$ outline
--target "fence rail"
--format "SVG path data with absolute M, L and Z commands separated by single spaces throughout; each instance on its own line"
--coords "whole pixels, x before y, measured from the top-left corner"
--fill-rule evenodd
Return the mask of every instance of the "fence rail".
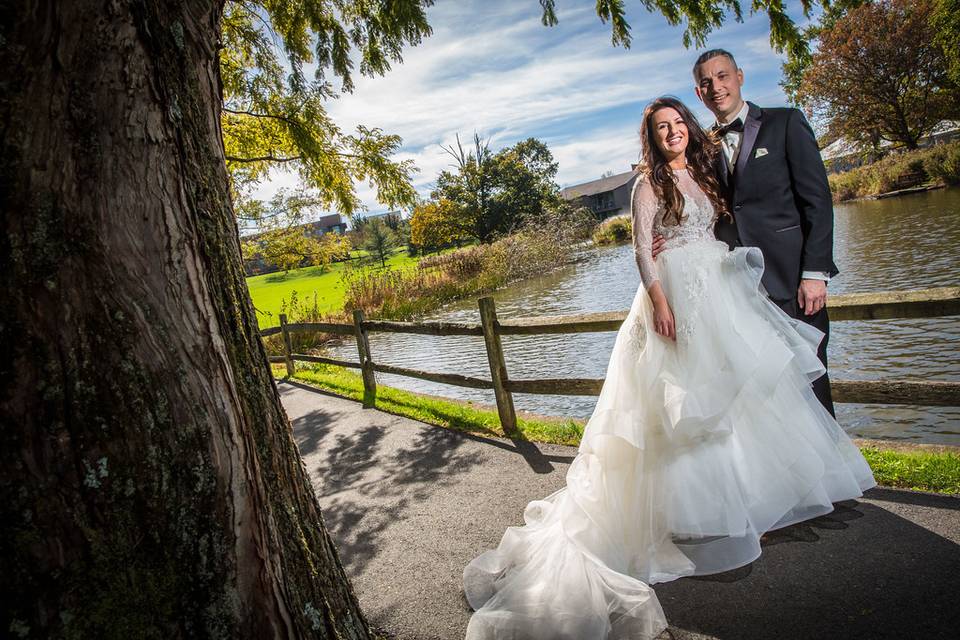
M 494 391 L 501 424 L 508 434 L 516 431 L 516 417 L 512 393 L 575 395 L 599 395 L 604 379 L 571 378 L 509 379 L 500 337 L 506 335 L 554 334 L 618 331 L 629 311 L 602 312 L 557 316 L 526 317 L 498 320 L 492 296 L 478 299 L 481 323 L 445 322 L 441 321 L 405 322 L 365 319 L 362 311 L 353 311 L 353 323 L 288 323 L 286 315 L 280 314 L 280 326 L 262 330 L 262 337 L 281 334 L 285 354 L 271 357 L 270 362 L 285 363 L 288 375 L 293 375 L 296 361 L 324 363 L 361 370 L 364 384 L 364 406 L 373 407 L 376 395 L 375 372 L 406 376 L 446 384 Z M 466 335 L 483 336 L 491 377 L 487 379 L 449 373 L 432 372 L 374 362 L 368 339 L 369 332 L 407 333 L 439 336 Z M 829 305 L 831 321 L 876 320 L 903 318 L 928 318 L 960 315 L 960 287 L 943 287 L 931 289 L 831 296 Z M 908 380 L 867 380 L 863 381 L 831 381 L 835 403 L 910 404 L 929 406 L 960 406 L 960 382 Z M 357 341 L 359 362 L 293 353 L 291 347 L 291 334 L 298 332 L 321 332 L 353 336 Z

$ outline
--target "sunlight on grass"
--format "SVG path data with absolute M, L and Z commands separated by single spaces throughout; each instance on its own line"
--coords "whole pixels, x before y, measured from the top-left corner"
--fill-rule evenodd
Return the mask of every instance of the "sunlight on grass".
M 341 276 L 348 267 L 346 262 L 337 262 L 326 266 L 326 270 L 321 267 L 308 267 L 292 270 L 286 273 L 280 272 L 248 277 L 246 281 L 251 298 L 257 311 L 258 323 L 261 329 L 278 325 L 281 304 L 285 299 L 289 300 L 292 292 L 296 291 L 300 300 L 311 303 L 316 295 L 318 311 L 322 313 L 342 310 L 344 303 L 345 286 Z M 387 261 L 387 268 L 393 269 L 414 267 L 421 260 L 420 256 L 410 257 L 404 249 L 397 249 Z M 367 252 L 355 251 L 351 255 L 361 255 Z
M 454 430 L 489 436 L 505 437 L 497 412 L 475 407 L 468 401 L 442 400 L 408 391 L 382 385 L 377 385 L 376 409 Z M 330 392 L 359 401 L 363 399 L 363 386 L 360 374 L 345 368 L 319 364 L 306 369 L 297 369 L 294 379 Z M 582 434 L 582 424 L 571 419 L 537 420 L 518 417 L 518 428 L 522 437 L 527 440 L 569 445 L 577 445 Z M 283 375 L 283 370 L 275 368 L 275 375 Z
M 904 452 L 885 450 L 865 446 L 861 450 L 874 472 L 875 478 L 880 485 L 944 493 L 960 494 L 960 455 L 953 453 Z
M 945 452 L 936 453 L 887 450 L 868 446 L 861 449 L 879 484 L 884 486 L 951 494 L 960 494 L 960 454 Z M 473 406 L 469 402 L 439 399 L 378 384 L 376 407 L 386 412 L 411 418 L 426 423 L 478 435 L 504 437 L 497 412 Z M 296 380 L 341 396 L 360 401 L 364 395 L 361 374 L 348 369 L 323 364 L 297 370 L 294 376 Z M 552 420 L 529 420 L 518 417 L 518 425 L 522 438 L 530 441 L 577 446 L 583 433 L 583 421 L 559 418 Z M 284 374 L 283 366 L 274 366 L 274 374 L 279 377 Z

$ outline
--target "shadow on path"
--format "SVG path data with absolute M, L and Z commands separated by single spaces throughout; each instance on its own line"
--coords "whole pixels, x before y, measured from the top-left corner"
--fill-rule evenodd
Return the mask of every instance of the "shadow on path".
M 507 526 L 521 525 L 523 508 L 529 500 L 543 497 L 564 486 L 566 469 L 577 453 L 575 448 L 503 440 L 450 431 L 361 406 L 357 403 L 288 382 L 278 385 L 302 454 L 342 560 L 371 623 L 398 640 L 462 639 L 470 616 L 462 591 L 462 569 L 474 556 L 497 545 Z M 955 638 L 960 625 L 957 596 L 960 591 L 960 498 L 889 489 L 872 489 L 862 500 L 840 503 L 831 514 L 766 534 L 761 557 L 751 565 L 723 574 L 684 579 L 654 586 L 671 626 L 662 637 L 683 640 L 723 639 L 906 638 Z
M 722 574 L 684 579 L 654 586 L 671 626 L 661 638 L 768 638 L 791 639 L 826 638 L 956 638 L 960 623 L 957 595 L 960 584 L 960 545 L 884 507 L 878 498 L 888 502 L 923 503 L 940 511 L 929 516 L 955 518 L 959 499 L 887 489 L 870 490 L 862 502 L 851 501 L 838 504 L 833 513 L 766 534 L 761 557 L 749 566 Z M 957 521 L 951 524 L 956 534 Z

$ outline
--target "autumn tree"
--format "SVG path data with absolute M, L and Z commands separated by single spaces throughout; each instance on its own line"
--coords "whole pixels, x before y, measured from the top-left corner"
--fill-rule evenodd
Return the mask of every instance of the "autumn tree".
M 957 88 L 948 77 L 947 63 L 943 48 L 935 42 L 935 30 L 930 22 L 935 0 L 884 0 L 863 4 L 848 12 L 820 34 L 818 46 L 802 76 L 797 96 L 814 118 L 825 126 L 828 138 L 844 137 L 866 143 L 886 140 L 911 149 L 943 119 L 960 115 Z
M 266 231 L 251 238 L 244 238 L 241 243 L 241 249 L 244 262 L 261 261 L 268 265 L 274 265 L 284 272 L 304 266 L 318 266 L 324 268 L 334 261 L 348 257 L 351 249 L 351 242 L 347 237 L 335 232 L 325 233 L 318 237 L 299 228 L 280 227 Z
M 256 199 L 248 199 L 234 204 L 239 218 L 248 215 L 256 217 L 260 222 L 261 231 L 241 238 L 241 251 L 245 265 L 259 264 L 278 267 L 285 272 L 303 265 L 323 266 L 349 255 L 351 244 L 347 237 L 334 233 L 328 233 L 318 238 L 308 224 L 292 222 L 303 220 L 309 210 L 316 210 L 319 201 L 310 192 L 299 189 L 293 192 L 281 189 L 268 204 Z
M 458 244 L 468 238 L 471 230 L 471 226 L 460 208 L 450 200 L 443 198 L 435 201 L 426 201 L 415 207 L 410 223 L 411 232 L 410 239 L 413 245 L 429 250 L 450 244 Z
M 812 58 L 811 44 L 815 47 L 821 33 L 829 32 L 840 18 L 845 16 L 847 12 L 872 0 L 835 0 L 825 5 L 817 20 L 813 20 L 800 31 L 800 37 L 808 46 L 791 49 L 782 65 L 782 77 L 780 84 L 786 94 L 788 102 L 799 107 L 803 106 L 800 100 L 799 94 L 804 72 L 809 68 Z

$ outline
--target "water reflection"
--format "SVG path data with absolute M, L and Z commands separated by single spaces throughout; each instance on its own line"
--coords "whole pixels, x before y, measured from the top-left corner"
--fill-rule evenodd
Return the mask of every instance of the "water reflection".
M 852 203 L 836 207 L 836 257 L 841 273 L 829 286 L 832 293 L 875 291 L 957 285 L 960 278 L 960 188 L 884 200 Z M 909 378 L 960 381 L 960 318 L 939 319 L 833 323 L 830 347 L 831 368 L 835 379 Z M 500 318 L 628 309 L 640 283 L 630 245 L 592 250 L 588 259 L 542 277 L 521 282 L 493 294 Z M 613 332 L 581 334 L 503 337 L 509 377 L 516 379 L 547 377 L 603 377 L 615 337 Z M 838 405 L 838 418 L 851 434 L 866 437 L 894 438 L 960 445 L 960 409 L 893 406 Z M 376 362 L 489 378 L 482 338 L 465 336 L 438 337 L 373 333 L 370 340 Z M 516 408 L 542 413 L 588 418 L 593 410 L 596 397 L 514 395 Z M 378 379 L 385 385 L 493 404 L 493 393 L 444 385 L 398 376 L 378 374 Z M 480 322 L 475 300 L 466 300 L 449 305 L 426 319 Z M 333 349 L 337 357 L 356 360 L 355 346 L 351 340 Z

